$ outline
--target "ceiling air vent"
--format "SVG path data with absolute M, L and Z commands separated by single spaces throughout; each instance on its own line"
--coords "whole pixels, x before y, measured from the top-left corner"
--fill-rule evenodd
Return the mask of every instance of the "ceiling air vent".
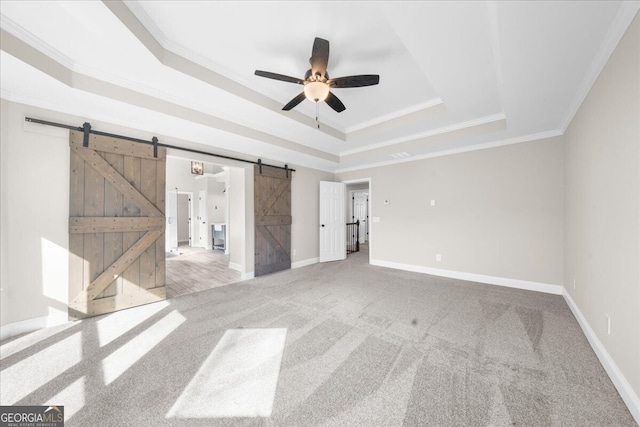
M 398 159 L 405 158 L 410 156 L 410 153 L 406 152 L 397 152 L 399 153 L 391 154 L 392 159 L 393 158 Z

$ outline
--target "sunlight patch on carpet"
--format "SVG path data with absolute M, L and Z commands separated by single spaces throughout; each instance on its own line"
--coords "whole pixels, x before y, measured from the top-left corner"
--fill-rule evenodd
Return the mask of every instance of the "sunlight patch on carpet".
M 155 303 L 141 306 L 126 310 L 122 310 L 105 316 L 96 322 L 98 331 L 98 336 L 101 348 L 111 342 L 170 305 L 167 301 L 160 301 Z
M 0 393 L 3 405 L 13 405 L 34 391 L 45 385 L 81 361 L 82 357 L 82 335 L 80 331 L 41 350 L 26 358 L 0 371 Z
M 29 333 L 5 343 L 0 346 L 0 360 L 4 359 L 17 353 L 28 349 L 33 346 L 62 332 L 67 329 L 77 325 L 77 322 L 67 322 L 67 323 L 42 329 Z
M 105 358 L 102 363 L 104 378 L 104 384 L 108 385 L 119 377 L 143 357 L 183 323 L 186 319 L 178 311 L 174 310 L 144 331 L 133 338 L 125 344 Z
M 227 330 L 212 352 L 167 414 L 166 418 L 212 418 L 235 417 L 269 417 L 272 412 L 287 332 L 287 328 L 271 328 L 267 329 L 235 329 Z
M 65 421 L 69 421 L 79 410 L 83 408 L 86 403 L 86 381 L 84 376 L 82 376 L 64 389 L 54 396 L 49 398 L 40 404 L 44 406 L 50 406 L 60 405 L 64 406 L 64 413 Z

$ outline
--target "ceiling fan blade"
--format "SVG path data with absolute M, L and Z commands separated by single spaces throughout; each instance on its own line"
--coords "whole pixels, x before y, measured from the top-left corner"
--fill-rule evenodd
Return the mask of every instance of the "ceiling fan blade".
M 255 75 L 267 78 L 283 81 L 287 82 L 300 84 L 304 84 L 303 80 L 297 78 L 284 75 L 265 71 L 257 70 L 256 69 L 255 74 Z
M 310 60 L 311 67 L 313 76 L 317 76 L 318 72 L 322 77 L 325 77 L 328 63 L 329 55 L 329 41 L 321 38 L 316 37 L 313 44 L 312 53 Z
M 327 82 L 331 87 L 338 88 L 345 88 L 360 87 L 376 85 L 379 83 L 379 75 L 357 75 L 351 76 L 342 77 L 331 79 Z
M 282 108 L 282 110 L 288 111 L 295 107 L 296 106 L 305 99 L 306 99 L 306 96 L 304 92 L 302 92 L 294 98 Z
M 345 110 L 346 108 L 339 98 L 332 93 L 330 91 L 325 101 L 332 109 L 339 113 Z

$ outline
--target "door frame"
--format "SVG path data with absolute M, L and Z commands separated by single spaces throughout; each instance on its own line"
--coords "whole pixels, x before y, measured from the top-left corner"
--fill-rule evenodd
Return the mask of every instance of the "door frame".
M 319 185 L 319 249 L 318 258 L 320 263 L 338 261 L 344 261 L 347 257 L 346 226 L 347 208 L 346 210 L 347 195 L 346 186 L 343 182 L 325 181 L 320 180 Z
M 372 177 L 362 178 L 340 181 L 348 186 L 354 184 L 368 184 L 368 191 L 369 195 L 368 200 L 368 212 L 369 220 L 368 229 L 369 233 L 368 248 L 369 246 L 368 261 L 371 265 L 372 254 L 374 245 L 374 237 L 373 226 L 372 226 L 374 214 L 372 201 L 374 196 L 373 189 L 372 180 Z M 363 190 L 353 190 L 356 191 L 365 191 Z
M 194 207 L 193 192 L 189 191 L 177 191 L 178 195 L 182 194 L 186 194 L 188 197 L 188 211 L 189 219 L 188 217 L 189 227 L 189 247 L 193 247 L 194 229 L 194 224 L 193 215 Z M 178 243 L 179 246 L 179 240 Z
M 209 245 L 211 241 L 208 227 L 210 227 L 208 216 L 208 205 L 207 207 L 208 190 L 198 190 L 198 217 L 197 215 L 198 222 L 198 227 L 199 247 L 206 249 L 213 249 Z M 200 215 L 204 213 L 204 217 Z
M 365 240 L 360 239 L 360 243 L 368 243 L 369 239 L 368 240 L 369 234 L 369 217 L 370 219 L 369 210 L 369 189 L 361 189 L 357 190 L 348 190 L 348 202 L 350 199 L 351 203 L 349 206 L 349 219 L 353 222 L 354 212 L 353 210 L 354 206 L 353 200 L 356 194 L 367 194 L 367 210 L 366 214 L 367 218 L 365 222 L 366 231 Z

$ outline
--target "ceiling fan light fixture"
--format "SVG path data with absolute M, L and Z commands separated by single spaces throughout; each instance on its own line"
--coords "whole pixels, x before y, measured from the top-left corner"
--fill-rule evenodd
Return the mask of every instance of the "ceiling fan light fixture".
M 305 72 L 304 80 L 276 73 L 260 70 L 255 70 L 255 75 L 281 81 L 304 85 L 304 90 L 297 95 L 282 108 L 283 111 L 289 111 L 301 103 L 305 98 L 316 103 L 316 114 L 318 114 L 319 102 L 326 102 L 329 107 L 339 114 L 347 108 L 334 93 L 330 92 L 330 88 L 351 88 L 377 85 L 379 81 L 379 75 L 375 74 L 348 76 L 330 79 L 327 70 L 327 66 L 329 58 L 329 42 L 317 36 L 314 40 L 311 56 L 309 60 L 311 67 Z
M 314 82 L 309 82 L 305 84 L 304 89 L 305 96 L 310 100 L 314 102 L 319 102 L 324 101 L 327 97 L 329 93 L 329 86 L 323 82 L 316 81 Z

